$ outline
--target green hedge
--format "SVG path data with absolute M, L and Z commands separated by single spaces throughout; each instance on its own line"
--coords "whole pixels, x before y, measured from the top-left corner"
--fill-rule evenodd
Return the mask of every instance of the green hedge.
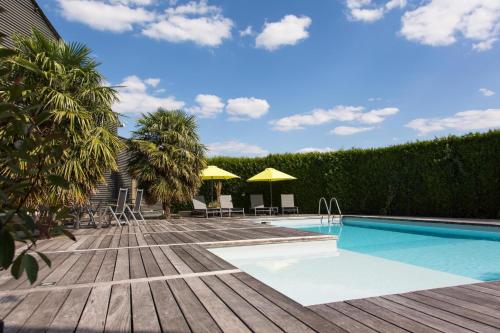
M 275 205 L 279 205 L 279 193 L 293 193 L 303 213 L 317 213 L 319 197 L 337 197 L 344 214 L 376 214 L 426 216 L 495 218 L 500 217 L 500 130 L 481 134 L 471 134 L 460 137 L 453 136 L 429 141 L 411 143 L 384 148 L 370 149 L 353 149 L 328 153 L 278 154 L 260 158 L 243 158 L 217 157 L 211 158 L 208 162 L 241 176 L 241 180 L 224 181 L 223 193 L 232 194 L 235 205 L 242 207 L 249 207 L 249 193 L 263 193 L 267 204 L 269 198 L 269 187 L 267 183 L 245 183 L 246 179 L 268 167 L 272 167 L 299 178 L 295 181 L 273 183 L 273 196 Z M 201 191 L 208 199 L 210 195 L 210 184 L 204 184 Z

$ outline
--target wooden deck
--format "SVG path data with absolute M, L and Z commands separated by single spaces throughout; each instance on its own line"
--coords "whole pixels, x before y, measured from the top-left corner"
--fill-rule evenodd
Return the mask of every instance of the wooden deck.
M 300 231 L 230 219 L 185 219 L 169 221 L 150 221 L 144 225 L 120 228 L 82 229 L 75 231 L 77 243 L 60 238 L 40 242 L 38 249 L 48 254 L 53 263 L 51 268 L 42 265 L 37 282 L 31 286 L 25 277 L 14 281 L 7 272 L 0 272 L 0 318 L 5 319 L 5 332 L 261 332 L 500 332 L 500 282 L 483 283 L 471 285 L 304 307 L 209 252 L 206 248 L 212 246 L 326 239 L 332 237 Z

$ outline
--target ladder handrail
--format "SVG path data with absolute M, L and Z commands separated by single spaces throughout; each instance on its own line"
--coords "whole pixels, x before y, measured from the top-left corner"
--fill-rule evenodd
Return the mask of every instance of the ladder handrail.
M 321 203 L 323 202 L 325 203 L 325 207 L 327 211 L 328 217 L 328 223 L 330 223 L 330 215 L 331 217 L 330 209 L 325 197 L 321 197 L 319 200 L 318 209 L 318 215 L 321 215 Z M 323 220 L 323 216 L 321 216 L 321 224 Z
M 340 216 L 342 216 L 342 213 L 338 203 L 338 200 L 334 197 L 333 196 L 330 200 L 329 205 L 329 209 L 331 213 L 332 209 L 332 205 L 333 201 L 335 201 L 337 208 L 338 211 Z

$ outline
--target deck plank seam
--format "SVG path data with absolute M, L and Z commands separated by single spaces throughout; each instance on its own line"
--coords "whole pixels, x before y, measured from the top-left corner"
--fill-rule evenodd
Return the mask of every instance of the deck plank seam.
M 51 291 L 84 288 L 90 287 L 92 288 L 125 284 L 158 281 L 164 281 L 178 279 L 182 279 L 194 277 L 212 276 L 238 273 L 243 272 L 239 269 L 231 269 L 229 270 L 210 271 L 202 272 L 197 272 L 180 274 L 164 276 L 148 277 L 131 279 L 127 279 L 111 281 L 96 282 L 76 284 L 52 286 L 38 286 L 34 288 L 10 290 L 4 290 L 0 291 L 0 297 L 5 296 L 25 294 L 36 292 Z
M 336 237 L 328 235 L 313 235 L 311 236 L 303 236 L 281 237 L 266 238 L 250 239 L 246 239 L 223 241 L 200 242 L 184 243 L 159 244 L 155 244 L 131 246 L 118 247 L 102 248 L 92 248 L 69 250 L 52 251 L 48 251 L 44 252 L 45 254 L 68 253 L 72 253 L 94 251 L 119 250 L 120 249 L 130 249 L 146 247 L 154 247 L 186 245 L 191 245 L 214 246 L 212 247 L 228 245 L 247 244 L 269 242 L 275 242 L 279 243 L 284 242 L 303 241 L 318 240 L 335 240 Z

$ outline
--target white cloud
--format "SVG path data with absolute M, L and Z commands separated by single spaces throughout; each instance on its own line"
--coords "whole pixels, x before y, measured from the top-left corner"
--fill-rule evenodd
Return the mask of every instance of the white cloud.
M 411 121 L 405 126 L 418 131 L 420 135 L 425 135 L 434 132 L 449 129 L 463 131 L 482 130 L 496 128 L 500 128 L 500 109 L 488 109 L 484 110 L 471 110 L 459 112 L 452 116 L 444 118 L 419 118 Z
M 247 26 L 244 30 L 240 30 L 239 33 L 241 37 L 250 36 L 254 34 L 252 27 L 252 26 L 248 25 L 250 26 Z
M 227 141 L 225 142 L 218 142 L 207 144 L 208 154 L 212 156 L 218 155 L 237 156 L 264 156 L 269 154 L 270 152 L 257 145 L 249 144 L 237 141 Z
M 391 108 L 375 109 L 363 114 L 359 117 L 359 120 L 364 123 L 373 124 L 380 123 L 384 121 L 386 117 L 397 114 L 400 110 L 398 108 L 390 107 Z
M 485 88 L 480 88 L 479 91 L 483 96 L 489 97 L 495 95 L 495 92 L 489 89 Z
M 302 153 L 319 152 L 332 152 L 336 150 L 335 148 L 329 147 L 320 148 L 314 147 L 307 147 L 297 150 L 297 153 Z
M 160 83 L 160 79 L 158 78 L 148 78 L 144 80 L 145 83 L 150 86 L 154 88 L 155 86 L 156 88 L 159 83 Z
M 165 15 L 157 21 L 150 24 L 142 30 L 143 34 L 151 38 L 159 40 L 165 40 L 171 42 L 193 42 L 199 45 L 215 47 L 220 45 L 226 39 L 231 38 L 231 30 L 233 26 L 233 21 L 222 16 L 220 8 L 215 6 L 209 6 L 207 1 L 192 1 L 187 4 L 169 8 L 165 11 Z
M 155 17 L 155 14 L 143 8 L 134 8 L 118 3 L 113 4 L 94 0 L 58 0 L 59 5 L 63 16 L 68 20 L 83 23 L 97 30 L 117 32 L 132 31 L 135 24 L 140 24 L 152 21 Z
M 201 0 L 199 1 L 191 1 L 183 5 L 180 5 L 176 7 L 172 7 L 167 9 L 166 11 L 168 14 L 193 15 L 221 14 L 221 10 L 219 7 L 215 6 L 208 5 L 208 0 Z
M 307 126 L 314 126 L 328 123 L 334 121 L 360 121 L 358 122 L 373 124 L 382 122 L 387 117 L 395 114 L 399 112 L 399 108 L 388 108 L 372 110 L 368 112 L 365 112 L 365 108 L 360 106 L 346 106 L 340 105 L 330 109 L 315 109 L 308 113 L 294 115 L 271 121 L 274 129 L 280 131 L 286 131 L 303 129 Z
M 439 46 L 450 45 L 456 42 L 459 36 L 474 42 L 473 48 L 479 51 L 489 50 L 498 38 L 500 30 L 500 1 L 496 0 L 431 0 L 413 10 L 405 13 L 402 19 L 402 25 L 401 34 L 409 40 L 432 46 Z
M 373 102 L 380 101 L 384 100 L 380 97 L 371 97 L 367 99 L 369 100 L 367 101 Z
M 179 109 L 184 107 L 185 103 L 177 100 L 173 96 L 163 97 L 158 97 L 151 95 L 148 91 L 148 84 L 135 75 L 127 77 L 119 84 L 120 88 L 118 88 L 119 94 L 119 101 L 113 106 L 113 110 L 120 113 L 141 113 L 154 112 L 160 107 L 167 109 Z
M 387 12 L 392 10 L 396 8 L 404 8 L 406 5 L 406 0 L 391 0 L 385 3 L 385 5 L 379 5 L 375 4 L 370 0 L 347 0 L 346 4 L 349 11 L 349 18 L 354 21 L 373 22 L 380 20 Z
M 235 120 L 242 119 L 249 119 L 247 118 L 256 119 L 261 117 L 267 113 L 270 107 L 269 103 L 263 99 L 259 99 L 252 97 L 239 97 L 241 98 L 229 99 L 227 102 L 226 111 L 231 118 Z
M 203 118 L 214 118 L 217 114 L 222 113 L 225 105 L 222 100 L 217 95 L 200 94 L 196 96 L 195 100 L 198 105 L 187 109 L 187 111 L 191 113 L 199 116 Z
M 256 47 L 267 49 L 272 51 L 286 45 L 294 45 L 304 39 L 308 38 L 309 34 L 307 30 L 309 27 L 312 21 L 309 17 L 305 16 L 298 17 L 294 15 L 287 15 L 277 22 L 265 23 L 263 30 L 256 38 Z
M 110 0 L 111 3 L 120 3 L 126 5 L 132 4 L 145 6 L 153 4 L 156 1 L 154 0 Z
M 331 134 L 346 136 L 368 131 L 369 131 L 375 128 L 373 127 L 359 127 L 343 126 L 339 126 L 330 131 Z

